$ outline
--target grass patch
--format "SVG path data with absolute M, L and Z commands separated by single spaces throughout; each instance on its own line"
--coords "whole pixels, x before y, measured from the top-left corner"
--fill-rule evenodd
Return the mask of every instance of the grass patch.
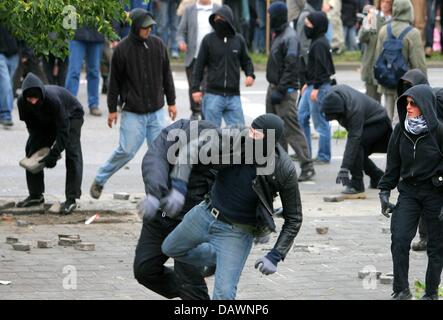
M 343 129 L 343 130 L 338 129 L 333 132 L 332 137 L 334 139 L 346 139 L 347 135 L 347 131 Z
M 424 295 L 425 291 L 425 284 L 419 280 L 415 280 L 414 287 L 415 285 L 415 298 L 419 299 Z M 439 289 L 438 293 L 439 297 L 443 297 L 443 288 L 441 287 L 439 287 Z

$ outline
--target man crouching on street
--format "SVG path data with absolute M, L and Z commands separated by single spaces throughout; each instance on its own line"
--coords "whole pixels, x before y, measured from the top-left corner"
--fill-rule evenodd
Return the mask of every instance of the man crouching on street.
M 165 212 L 174 211 L 178 203 L 176 193 L 186 195 L 189 178 L 196 155 L 200 150 L 209 150 L 212 159 L 207 168 L 217 167 L 218 171 L 210 196 L 186 214 L 183 220 L 165 240 L 162 246 L 162 252 L 178 261 L 199 266 L 216 266 L 213 299 L 235 299 L 238 282 L 253 243 L 254 237 L 266 235 L 276 230 L 273 218 L 273 199 L 279 193 L 283 206 L 283 217 L 285 221 L 274 248 L 267 254 L 256 261 L 255 265 L 263 274 L 268 275 L 276 272 L 278 263 L 284 259 L 290 249 L 302 223 L 302 211 L 296 171 L 293 163 L 281 146 L 276 143 L 283 133 L 283 122 L 277 115 L 266 114 L 254 119 L 251 128 L 242 128 L 236 131 L 232 130 L 227 141 L 233 141 L 234 148 L 219 148 L 217 139 L 201 139 L 197 144 L 193 140 L 187 147 L 188 153 L 180 153 L 178 161 L 171 173 L 172 181 L 172 189 L 169 195 L 162 201 Z M 224 160 L 229 159 L 240 150 L 241 164 L 220 162 L 213 157 L 215 153 Z M 248 143 L 252 144 L 254 151 L 251 158 L 251 151 L 246 149 Z M 265 151 L 260 154 L 257 150 Z

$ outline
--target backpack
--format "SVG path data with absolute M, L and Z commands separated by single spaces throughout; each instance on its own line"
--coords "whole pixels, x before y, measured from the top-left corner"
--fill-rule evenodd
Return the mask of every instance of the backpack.
M 398 38 L 395 38 L 392 33 L 392 23 L 387 23 L 387 39 L 383 44 L 383 49 L 374 66 L 374 75 L 379 84 L 390 89 L 395 89 L 397 86 L 400 79 L 409 69 L 407 64 L 402 54 L 403 44 L 402 42 L 407 33 L 413 29 L 410 25 L 402 31 Z

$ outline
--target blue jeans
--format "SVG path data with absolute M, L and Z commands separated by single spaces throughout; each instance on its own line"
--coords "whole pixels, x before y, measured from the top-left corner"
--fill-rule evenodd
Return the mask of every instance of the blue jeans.
M 256 8 L 258 22 L 255 27 L 254 35 L 253 40 L 253 50 L 255 53 L 259 53 L 264 52 L 265 48 L 266 37 L 265 33 L 266 17 L 266 2 L 263 0 L 255 0 L 255 4 Z
M 157 33 L 161 38 L 168 49 L 169 49 L 173 52 L 178 52 L 178 44 L 176 40 L 176 36 L 178 27 L 178 17 L 176 13 L 178 2 L 173 0 L 161 0 L 158 2 L 159 6 L 157 24 Z
M 247 258 L 251 249 L 253 241 L 253 236 L 241 230 L 234 226 L 227 224 L 216 219 L 211 214 L 206 204 L 203 202 L 196 206 L 185 215 L 183 220 L 165 240 L 162 245 L 162 250 L 164 254 L 182 262 L 199 266 L 209 266 L 216 265 L 215 280 L 213 296 L 213 300 L 231 300 L 235 299 L 238 283 Z
M 347 50 L 352 51 L 356 51 L 358 50 L 358 46 L 356 40 L 357 34 L 356 36 L 356 31 L 355 27 L 349 27 L 343 26 L 343 31 L 344 35 L 345 43 Z
M 146 138 L 148 149 L 160 133 L 162 129 L 166 126 L 165 110 L 163 108 L 155 112 L 146 114 L 138 114 L 124 111 L 121 114 L 120 135 L 119 144 L 117 148 L 106 162 L 99 169 L 95 178 L 95 180 L 99 185 L 103 186 L 111 176 L 132 159 L 140 148 Z
M 76 97 L 78 93 L 81 69 L 86 55 L 87 73 L 87 82 L 88 104 L 90 109 L 98 108 L 99 104 L 99 92 L 100 70 L 100 65 L 103 47 L 103 43 L 78 41 L 74 40 L 69 43 L 69 62 L 65 87 Z
M 225 96 L 207 93 L 204 94 L 202 104 L 202 108 L 204 119 L 214 122 L 218 127 L 221 127 L 222 118 L 224 119 L 227 126 L 232 125 L 244 125 L 245 122 L 241 103 L 240 96 Z
M 0 120 L 12 120 L 12 114 L 14 95 L 13 97 L 12 80 L 16 69 L 17 69 L 19 57 L 18 54 L 8 57 L 0 53 Z
M 317 159 L 320 160 L 329 162 L 331 158 L 331 137 L 330 126 L 323 113 L 320 113 L 320 107 L 324 97 L 330 89 L 331 85 L 329 84 L 323 84 L 319 89 L 317 100 L 317 102 L 313 102 L 310 98 L 310 95 L 313 89 L 313 85 L 309 85 L 305 91 L 299 103 L 299 111 L 298 115 L 300 124 L 303 128 L 308 145 L 311 158 L 312 156 L 311 132 L 310 127 L 310 118 L 312 118 L 315 129 L 319 134 L 319 145 Z

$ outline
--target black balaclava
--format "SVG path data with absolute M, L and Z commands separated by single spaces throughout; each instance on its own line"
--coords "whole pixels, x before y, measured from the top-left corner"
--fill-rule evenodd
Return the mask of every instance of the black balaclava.
M 329 121 L 334 120 L 339 120 L 344 116 L 345 108 L 345 104 L 343 99 L 337 92 L 333 91 L 332 91 L 326 95 L 323 100 L 322 106 L 320 111 L 324 113 L 325 114 L 325 118 Z
M 43 103 L 43 95 L 41 89 L 37 87 L 32 87 L 23 92 L 23 96 L 25 99 L 28 98 L 38 98 L 38 102 L 33 106 L 41 106 Z
M 272 32 L 274 32 L 278 33 L 284 30 L 287 25 L 288 17 L 288 10 L 286 4 L 280 1 L 277 1 L 272 3 L 269 8 L 270 20 L 270 27 Z
M 234 17 L 231 9 L 228 5 L 224 5 L 209 17 L 209 21 L 216 33 L 220 38 L 231 37 L 235 35 L 235 30 L 233 26 Z M 217 15 L 223 18 L 223 20 L 219 19 L 215 22 L 215 18 Z
M 278 116 L 274 114 L 268 113 L 263 115 L 262 115 L 253 120 L 252 124 L 252 128 L 257 129 L 261 129 L 265 135 L 265 141 L 268 137 L 268 133 L 267 135 L 268 130 L 270 130 L 274 129 L 275 131 L 275 138 L 277 142 L 280 139 L 283 134 L 284 126 L 283 120 Z
M 314 28 L 309 28 L 305 26 L 305 32 L 306 36 L 310 39 L 314 39 L 319 37 L 323 35 L 327 32 L 328 26 L 328 19 L 325 13 L 320 11 L 316 12 L 318 11 L 310 13 L 307 17 L 307 19 L 312 23 L 313 27 Z

